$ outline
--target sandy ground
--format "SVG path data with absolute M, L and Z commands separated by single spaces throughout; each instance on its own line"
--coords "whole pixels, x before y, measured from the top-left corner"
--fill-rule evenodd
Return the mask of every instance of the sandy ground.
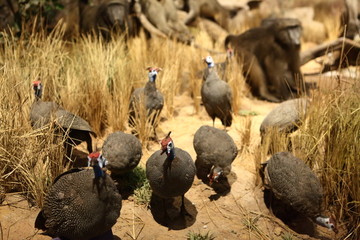
M 168 210 L 171 220 L 168 227 L 163 225 L 161 208 L 156 203 L 149 209 L 135 204 L 131 197 L 123 201 L 121 215 L 113 229 L 114 234 L 121 239 L 186 239 L 186 235 L 191 231 L 198 233 L 210 233 L 218 239 L 283 239 L 290 231 L 295 239 L 334 239 L 333 233 L 324 228 L 315 226 L 307 221 L 295 226 L 298 232 L 293 232 L 280 220 L 274 217 L 264 203 L 264 195 L 256 169 L 255 151 L 260 141 L 259 127 L 266 114 L 278 104 L 261 101 L 255 99 L 243 98 L 240 109 L 256 112 L 257 116 L 235 116 L 232 126 L 227 131 L 241 150 L 232 165 L 232 171 L 229 177 L 231 192 L 225 196 L 218 196 L 213 189 L 196 178 L 191 188 L 186 194 L 186 207 L 192 217 L 181 218 L 178 213 L 179 199 L 175 199 L 174 206 Z M 201 125 L 212 125 L 212 121 L 205 112 L 204 107 L 197 115 L 193 106 L 193 101 L 188 95 L 181 95 L 174 100 L 176 113 L 175 117 L 168 119 L 160 124 L 159 131 L 159 138 L 165 136 L 168 131 L 172 130 L 172 137 L 176 146 L 189 152 L 195 161 L 196 155 L 193 146 L 193 135 Z M 0 240 L 38 239 L 51 239 L 39 234 L 34 227 L 34 222 L 39 210 L 34 207 L 30 208 L 26 200 L 17 194 L 7 194 L 6 200 L 0 207 L 0 221 L 1 225 Z M 246 118 L 251 118 L 251 134 L 249 146 L 243 146 L 241 136 L 244 131 Z M 141 162 L 143 166 L 150 155 L 160 148 L 159 144 L 154 142 L 144 152 Z M 215 127 L 222 129 L 221 121 L 216 120 Z M 313 71 L 314 66 L 304 66 L 305 70 Z

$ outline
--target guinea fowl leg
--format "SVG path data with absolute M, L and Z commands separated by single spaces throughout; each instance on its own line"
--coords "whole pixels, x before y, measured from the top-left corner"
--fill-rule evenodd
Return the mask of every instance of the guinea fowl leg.
M 181 210 L 181 214 L 184 214 L 182 215 L 191 217 L 193 216 L 189 213 L 188 212 L 185 207 L 184 195 L 182 195 L 182 199 Z

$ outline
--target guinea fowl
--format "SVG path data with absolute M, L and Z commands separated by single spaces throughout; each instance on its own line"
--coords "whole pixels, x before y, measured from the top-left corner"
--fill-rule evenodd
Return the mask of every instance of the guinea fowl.
M 116 222 L 120 214 L 122 198 L 117 189 L 113 180 L 103 171 L 99 165 L 100 153 L 93 153 L 89 155 L 93 169 L 74 169 L 64 173 L 55 179 L 45 199 L 44 205 L 37 217 L 35 223 L 35 228 L 43 230 L 45 235 L 72 240 L 111 239 L 105 237 L 112 236 L 111 228 Z
M 267 162 L 263 163 L 262 174 L 265 188 L 268 188 L 275 196 L 278 199 L 285 204 L 292 207 L 297 212 L 309 218 L 321 226 L 331 229 L 337 233 L 337 230 L 335 220 L 331 217 L 325 217 L 321 215 L 322 209 L 323 190 L 319 180 L 309 167 L 300 159 L 294 156 L 289 152 L 280 152 L 273 155 Z
M 142 156 L 142 146 L 139 140 L 135 136 L 118 131 L 113 133 L 108 136 L 103 145 L 102 150 L 102 156 L 108 161 L 107 168 L 113 173 L 118 174 L 122 174 L 130 171 L 135 168 L 138 164 Z
M 159 116 L 164 105 L 164 98 L 162 94 L 156 87 L 155 81 L 159 72 L 163 69 L 155 67 L 148 67 L 147 70 L 149 71 L 148 76 L 149 80 L 144 87 L 140 88 L 136 88 L 132 94 L 130 100 L 129 125 L 132 127 L 136 126 L 135 120 L 137 116 L 136 112 L 141 110 L 141 105 L 139 104 L 144 104 L 148 117 L 152 117 L 151 121 L 153 126 L 155 135 L 156 135 L 155 129 L 156 127 L 156 118 Z
M 41 100 L 42 94 L 42 85 L 41 81 L 33 81 L 33 87 L 35 94 L 35 100 L 31 107 L 30 114 L 30 118 L 31 124 L 34 129 L 37 129 L 49 124 L 52 119 L 54 119 L 56 124 L 63 132 L 68 134 L 67 145 L 79 145 L 82 141 L 86 141 L 87 145 L 87 149 L 90 154 L 92 151 L 92 142 L 91 135 L 97 136 L 92 130 L 88 122 L 80 117 L 73 114 L 65 109 L 54 102 L 45 102 Z M 67 148 L 68 151 L 71 151 L 71 148 Z
M 261 124 L 260 129 L 261 135 L 265 134 L 267 129 L 272 128 L 276 128 L 280 132 L 286 133 L 290 133 L 296 130 L 301 122 L 302 117 L 305 115 L 308 103 L 308 100 L 304 98 L 299 98 L 297 99 L 293 99 L 285 101 L 280 104 L 271 111 L 265 118 Z
M 161 149 L 151 155 L 146 164 L 146 175 L 149 181 L 152 190 L 154 194 L 164 199 L 169 198 L 173 198 L 178 196 L 182 196 L 181 214 L 187 214 L 184 202 L 184 195 L 190 188 L 194 180 L 196 170 L 195 165 L 189 153 L 179 148 L 175 148 L 173 141 L 170 136 L 170 132 L 161 142 Z
M 211 56 L 207 56 L 204 60 L 208 64 L 209 73 L 205 81 L 202 86 L 201 91 L 201 95 L 203 103 L 207 112 L 213 121 L 213 125 L 214 127 L 215 117 L 219 118 L 225 127 L 231 126 L 232 120 L 232 109 L 231 105 L 232 101 L 232 95 L 231 90 L 228 84 L 224 81 L 219 78 L 216 70 L 214 62 Z
M 237 148 L 233 140 L 229 134 L 222 130 L 213 127 L 207 126 L 201 126 L 196 132 L 193 140 L 193 144 L 197 157 L 195 162 L 197 174 L 198 178 L 204 181 L 208 178 L 210 183 L 217 182 L 221 176 L 226 177 L 230 173 L 231 169 L 231 165 L 238 153 Z

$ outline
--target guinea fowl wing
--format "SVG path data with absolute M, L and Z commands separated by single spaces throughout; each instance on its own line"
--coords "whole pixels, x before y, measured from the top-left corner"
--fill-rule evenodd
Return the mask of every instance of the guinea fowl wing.
M 118 131 L 113 133 L 108 136 L 103 145 L 102 150 L 102 154 L 108 162 L 107 167 L 110 171 L 117 174 L 121 174 L 127 172 L 131 170 L 137 166 L 142 156 L 142 147 L 140 142 L 135 136 Z
M 260 128 L 260 132 L 265 132 L 267 127 L 277 127 L 280 132 L 289 132 L 293 131 L 296 126 L 300 121 L 302 117 L 306 114 L 306 110 L 308 102 L 308 100 L 303 98 L 298 99 L 293 99 L 283 102 L 273 109 L 265 118 L 261 124 Z
M 96 135 L 92 130 L 88 122 L 82 118 L 66 110 L 62 109 L 58 109 L 55 113 L 56 119 L 56 123 L 63 128 L 68 129 L 72 129 L 76 130 L 87 131 L 91 133 L 96 136 Z
M 270 187 L 276 197 L 292 207 L 299 212 L 307 216 L 312 217 L 318 216 L 321 212 L 322 194 L 322 188 L 320 182 L 312 171 L 302 160 L 295 157 L 287 152 L 274 154 L 272 157 L 267 163 L 267 172 L 270 179 Z
M 94 171 L 89 169 L 64 175 L 56 181 L 50 189 L 46 197 L 43 209 L 39 214 L 38 218 L 45 222 L 45 233 L 53 237 L 57 236 L 72 239 L 88 239 L 100 235 L 109 230 L 115 223 L 120 214 L 121 206 L 121 196 L 118 192 L 116 187 L 112 179 L 108 175 L 95 181 L 94 176 Z
M 168 163 L 166 154 L 161 154 L 161 150 L 157 151 L 151 155 L 146 164 L 146 173 L 148 180 L 149 178 L 150 185 L 155 194 L 163 198 L 169 198 L 183 195 L 189 190 L 193 182 L 194 178 L 196 172 L 194 163 L 190 155 L 185 151 L 179 148 L 175 148 L 176 155 L 174 159 Z
M 216 128 L 208 126 L 201 126 L 197 131 L 194 136 L 193 144 L 195 151 L 197 155 L 197 159 L 199 159 L 206 164 L 215 165 L 224 168 L 229 167 L 236 157 L 238 153 L 236 145 L 233 140 L 226 132 Z

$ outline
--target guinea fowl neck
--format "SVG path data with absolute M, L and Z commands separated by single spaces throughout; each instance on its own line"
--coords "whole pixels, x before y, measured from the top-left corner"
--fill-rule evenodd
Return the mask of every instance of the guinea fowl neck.
M 41 100 L 42 94 L 42 87 L 40 86 L 41 87 L 34 86 L 35 101 Z
M 175 156 L 175 149 L 173 148 L 172 147 L 168 153 L 167 151 L 167 160 L 171 161 L 174 160 Z
M 155 81 L 151 82 L 152 81 L 148 81 L 145 86 L 145 92 L 155 92 L 157 90 L 156 87 Z
M 158 74 L 149 74 L 149 82 L 151 82 L 155 83 L 155 82 L 157 75 Z
M 208 69 L 210 70 L 214 69 L 215 65 L 214 62 L 207 62 Z
M 100 164 L 96 164 L 93 166 L 93 170 L 95 175 L 95 179 L 97 179 L 101 177 L 104 177 L 105 175 L 104 171 L 102 169 L 99 165 Z

